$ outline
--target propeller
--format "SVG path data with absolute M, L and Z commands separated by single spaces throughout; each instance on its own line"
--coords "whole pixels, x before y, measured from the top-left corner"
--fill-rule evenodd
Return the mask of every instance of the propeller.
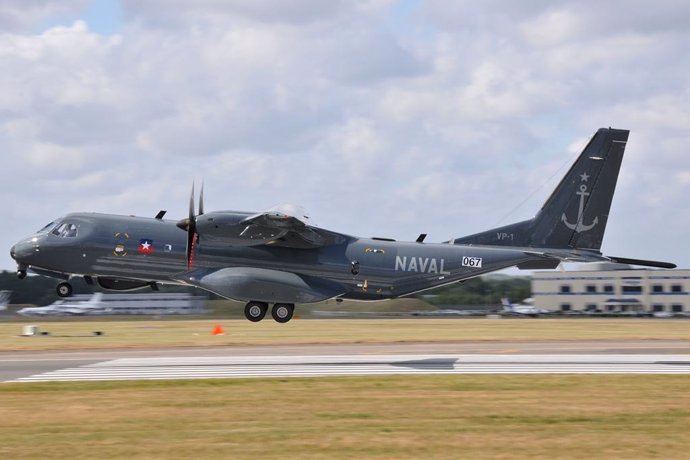
M 194 184 L 193 182 L 189 202 L 189 210 L 188 217 L 178 222 L 177 226 L 187 232 L 186 257 L 188 269 L 191 271 L 193 266 L 194 250 L 195 246 L 198 242 L 198 236 L 196 225 L 197 216 L 203 215 L 204 211 L 203 202 L 203 182 L 202 182 L 199 199 L 199 214 L 195 216 L 194 202 L 195 195 Z

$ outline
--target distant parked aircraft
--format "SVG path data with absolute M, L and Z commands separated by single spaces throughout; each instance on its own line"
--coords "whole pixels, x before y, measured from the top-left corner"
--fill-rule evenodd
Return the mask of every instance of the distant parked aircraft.
M 5 310 L 6 310 L 7 306 L 10 297 L 11 291 L 7 291 L 3 290 L 4 291 L 0 291 L 0 311 Z
M 29 307 L 20 309 L 17 313 L 24 316 L 76 316 L 104 314 L 108 313 L 108 308 L 104 307 L 101 301 L 102 297 L 102 293 L 95 293 L 92 297 L 85 301 L 65 300 L 59 300 L 47 306 L 39 307 Z
M 503 307 L 502 313 L 507 313 L 511 314 L 528 316 L 535 317 L 541 315 L 553 313 L 549 310 L 538 308 L 532 305 L 533 299 L 529 298 L 524 300 L 525 304 L 512 304 L 508 298 L 502 298 L 501 300 Z

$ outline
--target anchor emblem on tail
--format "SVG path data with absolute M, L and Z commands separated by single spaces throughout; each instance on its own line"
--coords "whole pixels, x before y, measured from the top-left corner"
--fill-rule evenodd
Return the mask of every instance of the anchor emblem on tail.
M 568 222 L 567 216 L 563 212 L 561 219 L 564 224 L 570 229 L 578 233 L 590 230 L 596 225 L 598 224 L 598 217 L 595 217 L 591 224 L 583 224 L 584 202 L 586 196 L 590 195 L 585 184 L 581 184 L 579 190 L 576 194 L 580 196 L 578 217 L 576 223 L 572 224 Z M 587 181 L 589 176 L 586 174 L 581 175 L 582 181 Z

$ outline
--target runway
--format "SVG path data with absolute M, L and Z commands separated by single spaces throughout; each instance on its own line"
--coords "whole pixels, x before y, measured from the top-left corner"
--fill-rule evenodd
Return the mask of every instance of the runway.
M 157 380 L 174 379 L 312 377 L 335 376 L 455 374 L 690 374 L 690 354 L 675 355 L 647 354 L 642 355 L 620 354 L 538 354 L 501 355 L 493 354 L 390 354 L 386 355 L 298 355 L 220 356 L 172 356 L 111 359 L 79 365 L 63 360 L 63 367 L 45 372 L 14 378 L 11 382 L 97 381 L 118 380 Z

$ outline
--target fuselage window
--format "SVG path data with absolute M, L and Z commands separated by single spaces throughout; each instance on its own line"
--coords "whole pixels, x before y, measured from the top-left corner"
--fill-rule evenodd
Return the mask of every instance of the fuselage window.
M 75 224 L 67 223 L 61 223 L 50 233 L 60 237 L 77 237 L 77 227 Z

